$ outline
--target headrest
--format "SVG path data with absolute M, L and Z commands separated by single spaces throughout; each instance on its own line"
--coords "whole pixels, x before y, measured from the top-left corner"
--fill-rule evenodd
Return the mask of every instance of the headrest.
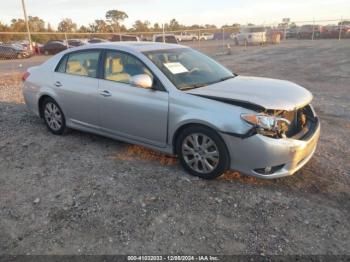
M 70 73 L 75 73 L 81 70 L 82 68 L 82 66 L 80 62 L 75 60 L 70 60 L 72 61 L 68 61 L 67 66 L 67 72 Z
M 110 60 L 111 66 L 111 73 L 119 73 L 123 72 L 124 68 L 120 58 L 113 58 Z

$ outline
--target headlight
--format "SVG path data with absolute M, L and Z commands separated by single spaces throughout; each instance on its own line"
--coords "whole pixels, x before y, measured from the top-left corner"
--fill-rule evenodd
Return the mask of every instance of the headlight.
M 262 134 L 265 135 L 271 136 L 276 135 L 280 135 L 284 134 L 290 124 L 290 121 L 284 118 L 269 115 L 265 114 L 242 114 L 241 117 L 243 120 L 257 128 L 257 131 Z

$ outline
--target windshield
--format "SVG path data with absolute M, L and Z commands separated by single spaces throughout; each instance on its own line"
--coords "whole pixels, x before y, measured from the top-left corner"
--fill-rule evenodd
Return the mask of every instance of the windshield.
M 224 67 L 205 55 L 188 48 L 175 48 L 177 49 L 163 50 L 158 50 L 143 53 L 169 78 L 169 79 L 178 89 L 183 90 L 200 87 L 226 80 L 235 76 L 234 74 Z

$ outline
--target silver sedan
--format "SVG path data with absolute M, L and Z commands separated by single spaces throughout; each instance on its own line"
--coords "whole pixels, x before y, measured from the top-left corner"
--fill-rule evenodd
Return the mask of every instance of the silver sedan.
M 29 68 L 23 77 L 24 82 L 23 91 L 25 101 L 30 110 L 43 119 L 51 132 L 56 135 L 63 135 L 67 128 L 77 129 L 144 146 L 169 154 L 178 156 L 182 165 L 190 174 L 208 179 L 216 178 L 229 169 L 236 170 L 246 174 L 262 178 L 275 178 L 292 175 L 309 161 L 315 151 L 320 133 L 320 125 L 319 120 L 311 104 L 312 94 L 301 86 L 287 81 L 236 75 L 210 58 L 192 49 L 179 45 L 140 42 L 134 43 L 104 43 L 84 46 L 64 51 L 51 58 L 38 67 Z

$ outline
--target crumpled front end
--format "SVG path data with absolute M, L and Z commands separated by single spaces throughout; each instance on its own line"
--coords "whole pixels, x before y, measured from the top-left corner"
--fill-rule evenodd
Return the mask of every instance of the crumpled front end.
M 316 149 L 320 134 L 320 124 L 319 119 L 310 105 L 301 109 L 290 112 L 268 112 L 278 114 L 278 116 L 287 118 L 290 124 L 284 131 L 282 135 L 272 135 L 259 132 L 251 132 L 252 135 L 246 137 L 244 136 L 239 137 L 231 134 L 222 134 L 230 153 L 231 165 L 231 169 L 239 171 L 246 174 L 262 178 L 271 179 L 292 175 L 306 164 L 312 157 Z

